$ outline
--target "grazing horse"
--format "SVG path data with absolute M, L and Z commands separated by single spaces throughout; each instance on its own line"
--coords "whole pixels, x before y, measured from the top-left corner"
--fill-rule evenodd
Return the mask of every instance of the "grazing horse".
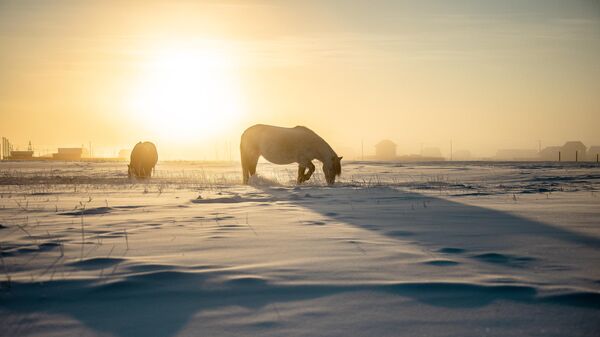
M 148 178 L 150 177 L 158 159 L 158 156 L 156 148 L 154 144 L 150 142 L 138 142 L 135 146 L 131 153 L 130 159 L 130 163 L 128 166 L 128 176 L 130 177 L 134 176 L 137 178 Z
M 323 170 L 327 183 L 331 186 L 335 181 L 335 177 L 341 175 L 341 161 L 342 157 L 338 157 L 330 145 L 313 131 L 303 126 L 288 128 L 258 124 L 247 128 L 241 136 L 240 150 L 244 184 L 248 184 L 249 177 L 255 174 L 258 160 L 261 155 L 267 160 L 275 164 L 283 165 L 293 163 L 299 163 L 297 182 L 299 184 L 310 179 L 315 169 L 312 160 L 317 159 L 323 163 Z

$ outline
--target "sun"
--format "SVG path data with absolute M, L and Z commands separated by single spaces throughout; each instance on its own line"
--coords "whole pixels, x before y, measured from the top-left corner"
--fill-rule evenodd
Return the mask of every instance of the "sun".
M 169 48 L 157 50 L 142 67 L 143 71 L 131 97 L 131 107 L 135 121 L 162 138 L 173 140 L 186 140 L 210 137 L 226 131 L 229 125 L 239 119 L 242 113 L 241 108 L 239 84 L 234 75 L 234 62 L 229 53 L 219 48 Z

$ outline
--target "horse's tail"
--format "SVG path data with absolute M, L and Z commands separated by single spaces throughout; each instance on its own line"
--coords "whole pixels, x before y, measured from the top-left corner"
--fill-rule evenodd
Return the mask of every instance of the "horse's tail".
M 249 137 L 247 133 L 248 132 L 244 132 L 241 137 L 240 146 L 240 154 L 241 158 L 242 172 L 243 184 L 248 184 L 248 181 L 251 174 L 251 160 L 249 150 Z
M 258 160 L 260 156 L 260 151 L 257 142 L 256 126 L 249 128 L 242 134 L 240 144 L 240 151 L 242 168 L 243 180 L 243 184 L 248 184 L 249 177 L 256 173 L 256 168 Z
M 240 144 L 240 154 L 241 158 L 242 172 L 243 184 L 248 184 L 249 176 L 248 164 L 245 153 L 245 149 L 243 137 L 242 140 Z

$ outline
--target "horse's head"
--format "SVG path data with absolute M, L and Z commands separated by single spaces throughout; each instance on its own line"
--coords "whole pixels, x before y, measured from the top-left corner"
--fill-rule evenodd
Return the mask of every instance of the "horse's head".
M 126 165 L 128 166 L 128 178 L 130 178 L 134 175 L 134 171 L 132 167 L 131 168 L 131 164 Z
M 335 182 L 336 175 L 337 176 L 341 175 L 341 159 L 344 157 L 339 157 L 336 155 L 334 156 L 333 156 L 329 162 L 324 162 L 323 165 L 323 171 L 328 185 L 333 185 Z

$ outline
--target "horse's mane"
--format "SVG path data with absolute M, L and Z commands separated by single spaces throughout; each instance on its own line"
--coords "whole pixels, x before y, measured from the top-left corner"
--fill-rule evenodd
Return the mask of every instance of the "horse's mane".
M 313 131 L 307 127 L 303 126 L 295 126 L 294 129 L 301 129 L 310 133 L 320 138 L 322 137 L 319 136 Z
M 320 136 L 312 130 L 304 126 L 295 126 L 294 129 L 298 130 L 302 130 L 308 133 L 313 136 L 317 139 L 328 145 L 328 143 Z
M 302 130 L 310 134 L 320 141 L 327 145 L 327 146 L 335 156 L 335 153 L 329 144 L 320 136 L 312 130 L 307 127 L 303 126 L 295 126 L 294 129 L 301 130 Z

